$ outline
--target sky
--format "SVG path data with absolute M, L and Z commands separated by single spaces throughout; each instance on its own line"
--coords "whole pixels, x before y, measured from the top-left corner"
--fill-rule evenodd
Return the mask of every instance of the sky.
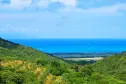
M 0 0 L 0 37 L 12 39 L 30 39 L 37 38 L 35 39 L 46 38 L 95 38 L 111 38 L 118 39 L 116 38 L 122 39 L 126 39 L 126 0 Z

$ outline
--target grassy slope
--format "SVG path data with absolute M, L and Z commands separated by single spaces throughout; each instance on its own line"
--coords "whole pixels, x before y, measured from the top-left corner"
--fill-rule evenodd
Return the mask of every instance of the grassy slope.
M 67 76 L 63 77 L 67 79 L 65 80 L 69 83 L 67 84 L 74 84 L 72 83 L 77 84 L 126 84 L 126 53 L 123 53 L 113 56 L 108 57 L 104 59 L 93 64 L 86 65 L 84 66 L 80 66 L 79 71 L 80 72 L 73 72 L 65 75 Z
M 67 64 L 62 60 L 57 58 L 49 55 L 43 52 L 38 51 L 32 48 L 23 46 L 23 45 L 18 44 L 5 40 L 1 38 L 0 39 L 0 65 L 1 63 L 0 70 L 0 74 L 7 73 L 6 71 L 12 71 L 10 70 L 15 69 L 17 70 L 12 73 L 16 73 L 18 71 L 22 71 L 22 70 L 27 72 L 34 73 L 37 77 L 39 82 L 40 80 L 41 82 L 41 79 L 49 83 L 50 84 L 51 84 L 57 81 L 62 82 L 61 77 L 62 76 L 55 76 L 51 75 L 51 73 L 46 74 L 46 72 L 47 72 L 49 68 L 48 67 L 48 63 L 47 66 L 37 65 L 35 61 L 37 60 L 35 59 L 42 59 L 40 60 L 49 62 L 54 61 L 58 61 L 59 63 L 63 63 Z M 43 77 L 45 78 L 42 78 Z
M 7 71 L 10 70 L 8 71 L 12 71 L 13 75 L 16 71 L 17 72 L 23 71 L 35 74 L 37 80 L 35 80 L 39 82 L 35 83 L 36 84 L 43 84 L 44 83 L 45 84 L 55 84 L 53 83 L 58 82 L 60 84 L 64 84 L 62 78 L 61 80 L 61 76 L 55 76 L 50 73 L 49 73 L 45 76 L 43 75 L 48 71 L 48 68 L 44 66 L 39 66 L 34 63 L 29 62 L 20 60 L 16 60 L 10 59 L 12 60 L 5 59 L 0 62 L 1 63 L 1 67 L 0 74 L 2 74 Z M 43 83 L 42 83 L 38 83 L 42 81 L 40 80 L 44 80 Z M 3 84 L 7 84 L 9 83 L 5 83 Z M 2 69 L 6 68 L 5 69 L 5 70 Z M 6 79 L 3 75 L 2 77 L 4 77 Z M 44 78 L 42 78 L 43 76 L 44 76 Z
M 25 46 L 10 42 L 1 38 L 0 39 L 0 57 L 10 56 L 16 58 L 25 59 L 31 61 L 35 61 L 36 58 L 40 58 L 40 59 L 48 61 L 51 60 L 56 60 L 58 59 L 45 53 L 41 52 L 29 47 L 25 47 Z
M 122 80 L 126 82 L 126 53 L 123 53 L 109 57 L 106 58 L 102 60 L 97 62 L 94 64 L 93 63 L 93 67 L 94 71 L 99 72 L 101 74 L 109 75 L 113 76 L 118 79 Z

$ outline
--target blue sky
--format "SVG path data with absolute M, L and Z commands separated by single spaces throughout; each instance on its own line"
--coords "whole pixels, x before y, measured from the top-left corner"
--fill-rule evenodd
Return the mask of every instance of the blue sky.
M 115 38 L 126 39 L 126 0 L 0 0 L 0 37 L 9 38 L 16 38 L 21 39 L 26 38 L 24 39 L 39 38 L 94 38 Z

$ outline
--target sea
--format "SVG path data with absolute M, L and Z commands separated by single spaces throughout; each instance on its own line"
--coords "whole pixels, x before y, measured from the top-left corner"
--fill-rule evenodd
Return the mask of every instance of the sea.
M 119 52 L 126 51 L 126 39 L 10 39 L 10 41 L 14 42 L 27 46 L 35 48 L 35 49 L 49 53 L 96 53 L 94 52 L 99 53 L 101 52 L 102 53 L 115 52 Z

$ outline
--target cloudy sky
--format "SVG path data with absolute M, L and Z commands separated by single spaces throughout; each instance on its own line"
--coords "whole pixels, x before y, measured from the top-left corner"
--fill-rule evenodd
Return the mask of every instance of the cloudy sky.
M 121 38 L 126 38 L 126 0 L 0 0 L 0 37 L 9 38 L 14 38 L 19 39 L 24 38 L 28 39 L 33 38 L 118 38 L 123 39 Z

